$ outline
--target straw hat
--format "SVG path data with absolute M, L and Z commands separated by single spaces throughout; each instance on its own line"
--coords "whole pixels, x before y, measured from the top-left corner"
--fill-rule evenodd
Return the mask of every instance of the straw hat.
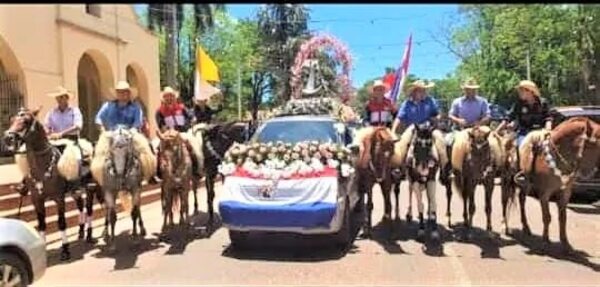
M 73 98 L 73 94 L 68 90 L 65 88 L 61 86 L 59 86 L 56 88 L 51 92 L 47 94 L 50 98 L 51 97 L 55 98 L 60 96 L 67 95 L 69 99 L 71 99 Z
M 385 91 L 389 90 L 390 87 L 384 82 L 381 80 L 375 80 L 372 86 L 371 87 L 371 93 L 373 93 L 374 89 L 379 87 L 383 87 L 385 90 Z
M 535 83 L 529 80 L 523 80 L 514 88 L 519 89 L 521 88 L 529 90 L 535 95 L 539 97 L 540 96 L 540 92 L 539 89 Z
M 120 91 L 126 90 L 130 92 L 130 98 L 133 99 L 137 97 L 137 90 L 133 88 L 132 89 L 127 81 L 119 81 L 115 87 L 114 92 L 122 90 Z
M 461 88 L 464 89 L 479 89 L 480 87 L 477 83 L 475 79 L 473 78 L 468 78 L 462 85 L 461 83 Z
M 174 95 L 176 99 L 177 98 L 179 97 L 179 93 L 169 86 L 166 86 L 161 93 L 161 98 L 164 99 L 165 95 L 170 94 Z
M 406 89 L 406 94 L 409 95 L 416 89 L 428 89 L 433 87 L 436 85 L 433 83 L 428 83 L 430 84 L 424 83 L 426 82 L 422 80 L 418 80 L 408 85 Z

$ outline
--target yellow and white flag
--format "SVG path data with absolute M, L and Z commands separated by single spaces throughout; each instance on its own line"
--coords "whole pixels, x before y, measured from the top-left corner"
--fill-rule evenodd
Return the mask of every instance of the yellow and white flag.
M 220 81 L 218 68 L 212 59 L 205 52 L 200 45 L 197 46 L 196 61 L 195 81 L 194 90 L 194 97 L 200 100 L 205 99 L 209 99 L 214 95 L 221 91 L 207 82 L 209 81 L 218 82 Z

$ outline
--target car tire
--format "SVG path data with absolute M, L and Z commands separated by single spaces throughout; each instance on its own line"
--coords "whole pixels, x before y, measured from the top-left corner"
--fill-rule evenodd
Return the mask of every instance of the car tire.
M 248 246 L 248 238 L 249 232 L 237 231 L 233 230 L 229 230 L 229 234 L 231 245 L 234 249 L 246 249 Z
M 354 214 L 350 210 L 349 204 L 349 200 L 347 197 L 346 199 L 343 222 L 341 227 L 339 231 L 335 235 L 335 246 L 343 250 L 347 249 L 354 240 L 355 236 L 354 235 L 354 226 L 353 221 Z
M 6 286 L 10 286 L 23 287 L 28 285 L 30 281 L 29 279 L 29 275 L 27 271 L 27 263 L 20 257 L 14 254 L 10 253 L 0 253 L 0 285 Z M 15 278 L 17 275 L 19 278 L 19 282 L 14 285 L 4 284 L 16 279 Z M 5 270 L 6 268 L 10 268 L 9 272 L 8 274 L 9 278 L 4 278 Z

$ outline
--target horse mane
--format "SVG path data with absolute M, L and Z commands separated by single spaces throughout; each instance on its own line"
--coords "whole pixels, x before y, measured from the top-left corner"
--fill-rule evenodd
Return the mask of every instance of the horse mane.
M 358 162 L 359 167 L 366 168 L 368 163 L 370 159 L 370 151 L 372 144 L 373 140 L 377 138 L 378 140 L 383 141 L 391 141 L 395 140 L 395 137 L 388 128 L 382 127 L 367 127 L 357 131 L 354 141 L 360 144 L 364 149 L 360 151 L 360 154 Z
M 531 163 L 533 159 L 533 147 L 538 143 L 539 143 L 545 139 L 546 135 L 550 133 L 549 131 L 543 129 L 537 130 L 529 132 L 525 137 L 521 146 L 519 149 L 520 159 L 519 165 L 520 169 L 527 173 L 531 172 Z
M 588 124 L 589 119 L 582 117 L 574 117 L 563 122 L 557 126 L 553 130 L 551 134 L 551 140 L 555 143 L 563 139 L 564 138 L 573 136 L 581 134 L 587 130 L 589 125 Z
M 506 161 L 507 152 L 505 148 L 504 142 L 502 137 L 495 132 L 491 132 L 488 137 L 488 140 L 490 147 L 492 159 L 496 167 L 502 167 Z
M 104 166 L 105 162 L 109 155 L 110 151 L 110 139 L 112 135 L 112 131 L 105 131 L 100 134 L 94 150 L 94 155 L 90 166 L 90 170 L 94 179 L 95 179 L 101 187 L 103 184 Z
M 407 127 L 400 137 L 399 141 L 395 143 L 394 148 L 394 154 L 392 157 L 392 166 L 397 167 L 401 166 L 404 161 L 408 151 L 412 138 L 415 127 L 414 125 L 409 125 L 411 126 Z
M 57 164 L 58 171 L 66 180 L 71 181 L 79 178 L 79 171 L 80 163 L 83 159 L 80 151 L 77 147 L 73 141 L 67 140 L 65 142 L 66 146 Z M 90 156 L 93 152 L 93 146 L 88 140 L 82 139 L 78 139 L 78 143 L 81 148 L 83 152 L 83 156 Z
M 451 163 L 453 168 L 457 170 L 462 171 L 462 166 L 465 158 L 471 151 L 471 135 L 476 138 L 480 139 L 486 135 L 488 136 L 488 143 L 489 141 L 489 136 L 491 133 L 491 129 L 487 126 L 480 126 L 478 127 L 465 129 L 460 131 L 455 134 L 455 138 L 452 150 L 451 159 Z
M 155 156 L 150 147 L 148 139 L 141 133 L 134 129 L 132 129 L 132 139 L 135 150 L 139 152 L 139 158 L 141 166 L 143 179 L 147 181 L 153 176 L 156 170 L 157 166 L 157 160 Z

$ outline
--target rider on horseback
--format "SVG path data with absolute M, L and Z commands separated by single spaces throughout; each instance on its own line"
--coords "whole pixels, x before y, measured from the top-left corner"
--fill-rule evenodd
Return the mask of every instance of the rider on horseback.
M 517 134 L 517 146 L 519 150 L 526 135 L 533 130 L 541 129 L 552 130 L 552 122 L 551 107 L 549 103 L 545 98 L 541 97 L 540 92 L 537 86 L 534 82 L 527 80 L 523 80 L 515 87 L 518 91 L 519 97 L 510 110 L 509 113 L 510 124 L 504 121 L 499 125 L 498 130 L 501 130 L 508 126 L 510 128 L 516 128 Z M 525 186 L 528 180 L 527 175 L 520 170 L 515 177 L 515 182 L 521 187 Z M 520 162 L 520 155 L 517 151 L 518 162 Z
M 464 96 L 458 98 L 453 101 L 448 116 L 458 129 L 461 129 L 478 125 L 486 125 L 490 122 L 491 112 L 488 101 L 484 98 L 478 95 L 479 86 L 473 78 L 471 78 L 461 85 L 464 92 Z M 454 141 L 454 137 L 456 130 L 448 134 L 447 143 L 450 147 Z
M 162 101 L 161 106 L 156 110 L 155 117 L 160 132 L 164 132 L 168 129 L 174 129 L 181 133 L 186 131 L 190 128 L 193 121 L 193 114 L 186 108 L 184 104 L 177 101 L 179 95 L 175 90 L 170 87 L 165 87 L 161 94 Z M 196 156 L 189 142 L 186 140 L 186 145 L 188 149 L 189 153 L 192 158 L 192 170 L 193 174 L 198 174 L 198 166 Z M 160 150 L 159 148 L 157 160 L 159 161 L 157 167 L 157 176 L 161 178 L 160 169 Z
M 380 80 L 376 80 L 373 85 L 371 89 L 372 93 L 372 97 L 367 104 L 366 109 L 366 116 L 371 126 L 385 126 L 389 128 L 391 127 L 392 121 L 395 116 L 397 112 L 397 107 L 388 99 L 384 97 L 385 92 L 389 87 L 384 82 Z
M 210 124 L 214 116 L 223 110 L 223 106 L 221 103 L 216 109 L 212 109 L 207 103 L 207 99 L 198 99 L 194 98 L 195 104 L 193 109 L 193 113 L 195 118 L 195 123 L 201 123 Z
M 116 92 L 116 99 L 103 104 L 96 116 L 95 124 L 99 125 L 101 130 L 106 130 L 110 131 L 115 129 L 117 126 L 121 125 L 141 131 L 142 126 L 143 112 L 140 104 L 134 101 L 134 96 L 129 84 L 125 81 L 120 81 L 115 88 Z

